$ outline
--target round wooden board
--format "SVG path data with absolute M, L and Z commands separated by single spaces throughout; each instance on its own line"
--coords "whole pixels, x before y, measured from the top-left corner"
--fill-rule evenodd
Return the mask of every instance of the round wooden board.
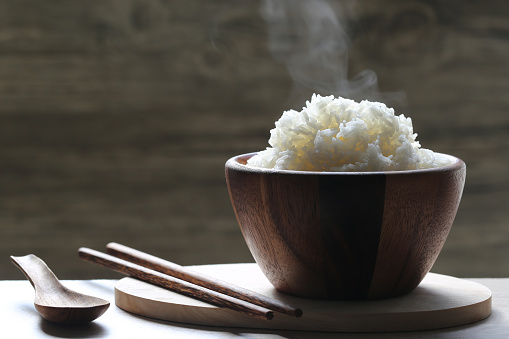
M 443 275 L 429 273 L 416 290 L 406 296 L 390 299 L 370 301 L 325 301 L 294 297 L 277 292 L 264 276 L 256 264 L 225 264 L 220 265 L 191 266 L 192 269 L 219 279 L 225 280 L 263 294 L 279 299 L 302 309 L 304 313 L 302 317 L 296 318 L 277 313 L 272 320 L 262 320 L 253 318 L 225 308 L 219 308 L 132 278 L 123 278 L 115 285 L 115 301 L 117 306 L 126 311 L 139 315 L 157 319 L 200 325 L 272 329 L 282 329 L 337 332 L 387 332 L 425 330 L 449 327 L 467 324 L 482 320 L 491 315 L 491 290 L 477 283 Z

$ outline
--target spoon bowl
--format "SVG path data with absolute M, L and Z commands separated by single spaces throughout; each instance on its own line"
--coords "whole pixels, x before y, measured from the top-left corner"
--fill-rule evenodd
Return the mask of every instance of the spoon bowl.
M 65 287 L 57 278 L 47 265 L 39 258 L 32 254 L 20 257 L 10 256 L 12 261 L 25 275 L 35 289 L 35 294 L 34 305 L 38 313 L 45 319 L 51 322 L 69 324 L 80 324 L 89 322 L 94 320 L 103 314 L 108 308 L 110 303 L 103 299 L 79 293 Z

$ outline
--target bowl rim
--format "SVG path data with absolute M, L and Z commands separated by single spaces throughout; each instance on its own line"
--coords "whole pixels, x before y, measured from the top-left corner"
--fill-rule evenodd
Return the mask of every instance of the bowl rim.
M 459 158 L 445 153 L 433 152 L 437 154 L 444 156 L 453 160 L 452 164 L 443 166 L 423 169 L 403 170 L 381 171 L 360 171 L 344 172 L 322 171 L 308 171 L 286 170 L 250 166 L 239 162 L 238 160 L 241 159 L 247 160 L 259 152 L 250 152 L 231 157 L 225 164 L 225 168 L 246 172 L 265 174 L 277 174 L 300 175 L 324 175 L 328 176 L 335 175 L 390 175 L 413 174 L 420 174 L 434 172 L 443 172 L 454 171 L 466 166 L 465 162 Z

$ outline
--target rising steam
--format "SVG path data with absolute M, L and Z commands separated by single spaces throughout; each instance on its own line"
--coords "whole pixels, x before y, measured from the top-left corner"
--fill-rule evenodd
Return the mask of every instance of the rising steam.
M 365 70 L 351 78 L 348 77 L 348 52 L 350 45 L 350 40 L 347 33 L 349 13 L 355 4 L 355 0 L 332 1 L 326 0 L 263 0 L 261 11 L 261 15 L 268 25 L 270 51 L 276 60 L 286 65 L 289 73 L 295 83 L 323 95 L 334 95 L 359 100 L 365 99 L 372 100 L 381 100 L 381 96 L 378 90 L 378 83 L 375 71 Z

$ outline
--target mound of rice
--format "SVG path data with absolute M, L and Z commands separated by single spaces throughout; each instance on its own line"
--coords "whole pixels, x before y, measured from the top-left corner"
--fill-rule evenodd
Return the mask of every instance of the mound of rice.
M 382 103 L 366 101 L 358 103 L 352 100 L 331 96 L 324 97 L 314 94 L 311 99 L 300 112 L 293 110 L 286 111 L 276 123 L 269 140 L 270 147 L 249 159 L 247 164 L 251 166 L 284 170 L 317 171 L 382 171 L 419 169 L 437 167 L 450 164 L 451 159 L 426 149 L 422 149 L 416 139 L 417 134 L 413 133 L 412 120 L 402 115 L 396 116 L 393 109 Z

